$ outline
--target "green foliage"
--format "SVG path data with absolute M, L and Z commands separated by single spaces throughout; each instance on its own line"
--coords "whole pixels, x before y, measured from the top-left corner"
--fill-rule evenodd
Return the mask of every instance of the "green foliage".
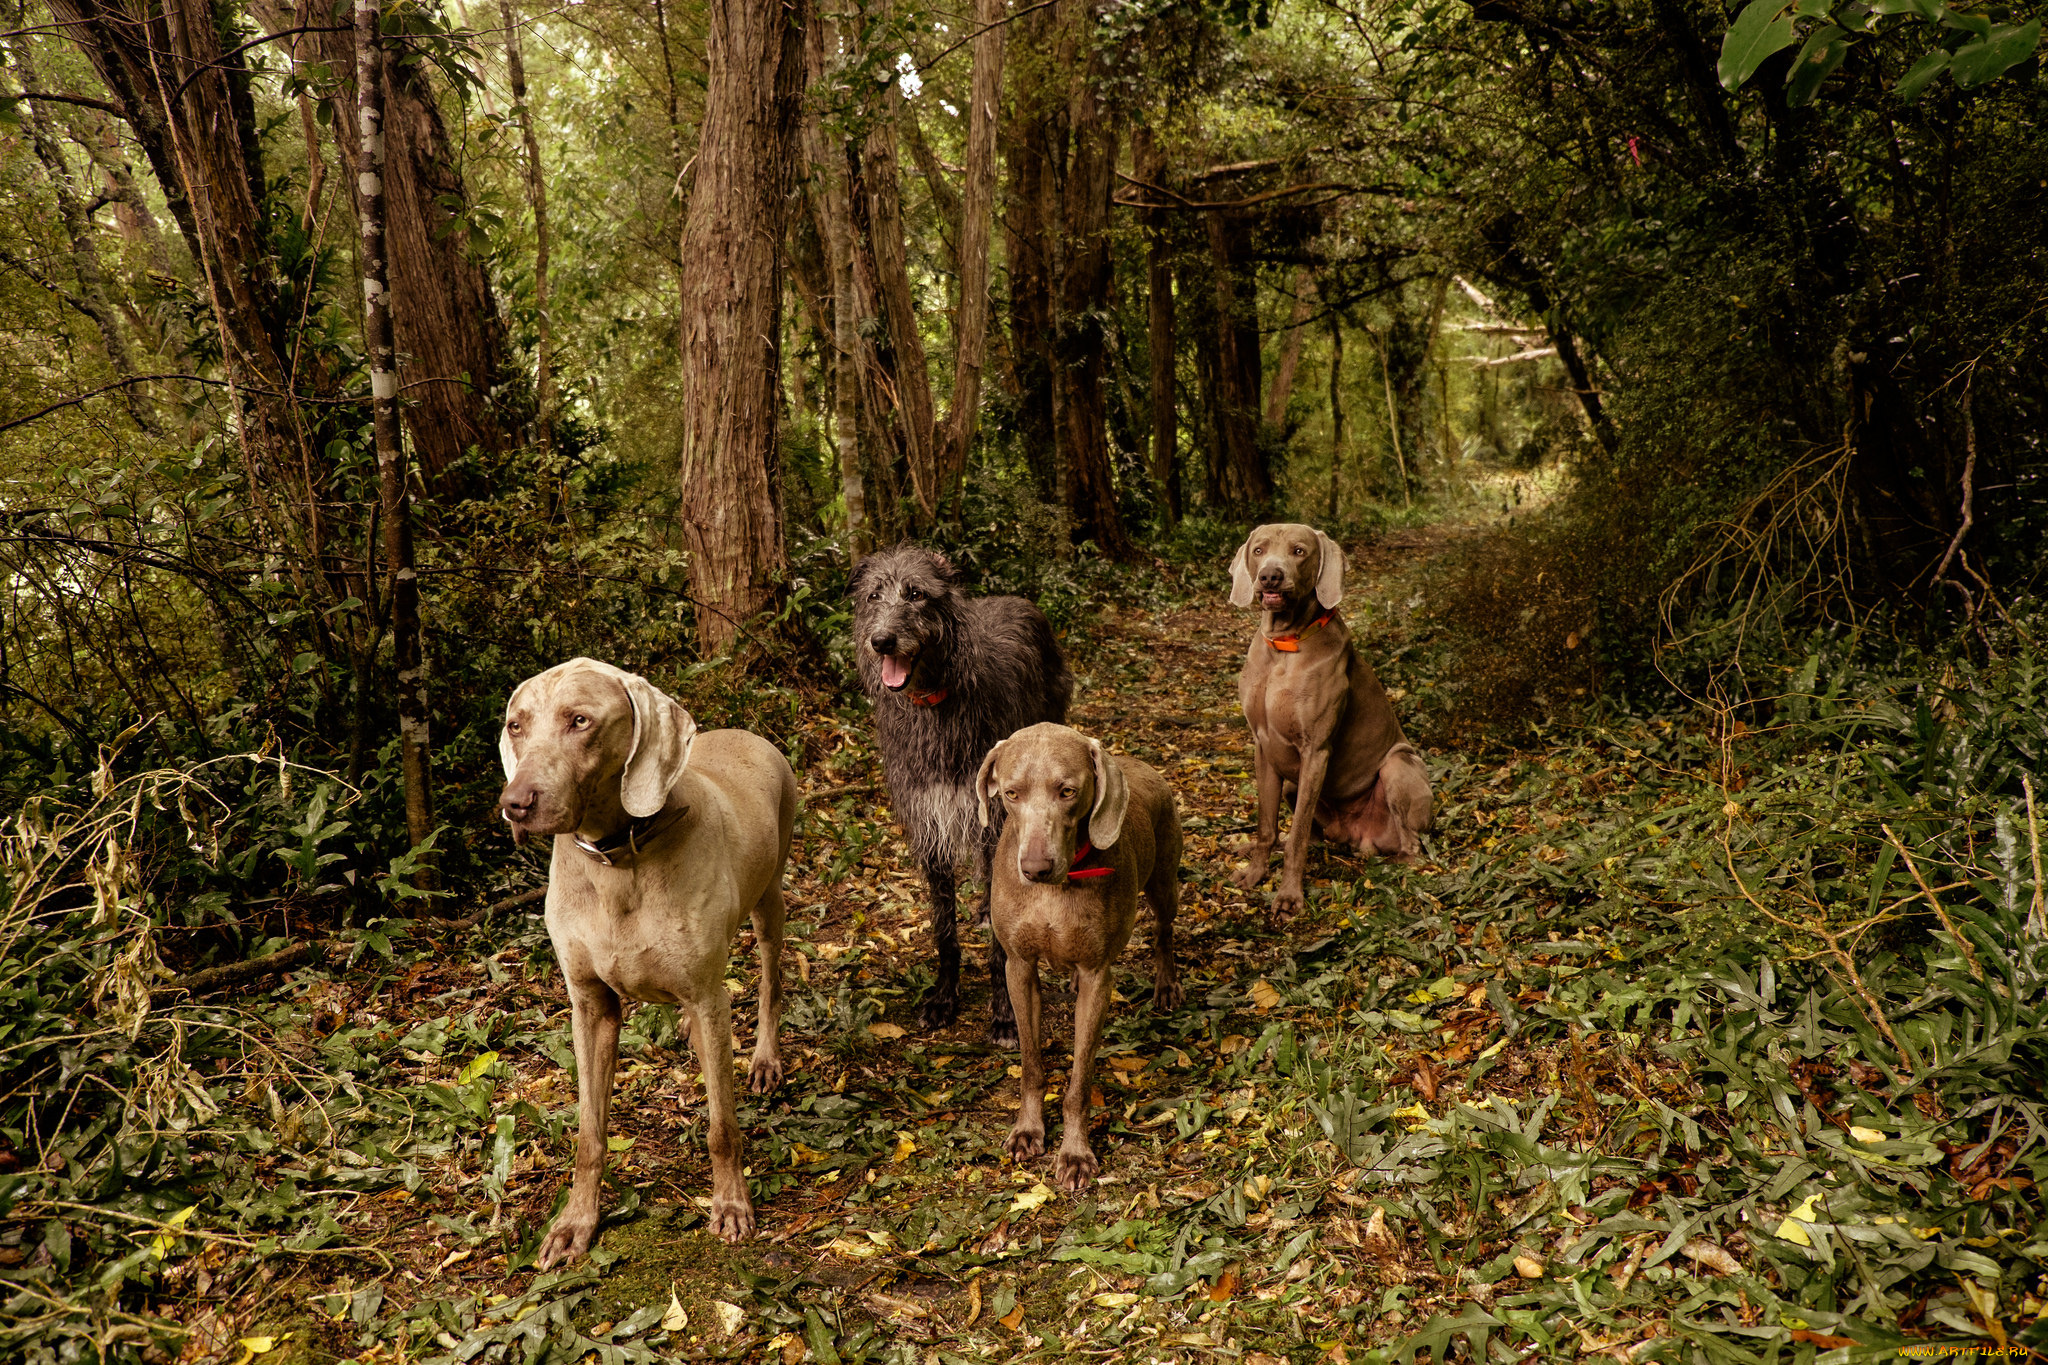
M 1910 35 L 1925 41 L 1924 30 L 1934 28 L 1946 44 L 1926 51 L 1894 85 L 1894 94 L 1911 104 L 1942 71 L 1950 72 L 1958 89 L 1971 90 L 1996 79 L 2031 56 L 2040 42 L 2041 19 L 2001 24 L 1980 13 L 1952 8 L 1938 0 L 1852 0 L 1838 5 L 1832 0 L 1750 0 L 1724 37 L 1718 68 L 1720 83 L 1734 91 L 1750 80 L 1766 60 L 1798 41 L 1801 21 L 1806 21 L 1806 41 L 1785 77 L 1787 103 L 1795 107 L 1812 102 L 1821 84 L 1838 69 L 1860 38 L 1900 40 Z M 1903 23 L 1884 25 L 1888 17 L 1899 17 Z

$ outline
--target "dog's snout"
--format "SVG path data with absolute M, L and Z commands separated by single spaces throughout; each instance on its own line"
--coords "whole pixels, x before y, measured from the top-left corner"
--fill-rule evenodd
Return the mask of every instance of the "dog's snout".
M 894 654 L 898 645 L 897 637 L 891 633 L 878 633 L 870 637 L 869 643 L 875 654 L 885 656 Z
M 1028 879 L 1034 882 L 1042 883 L 1051 880 L 1053 873 L 1053 862 L 1049 857 L 1026 854 L 1019 858 L 1020 871 Z
M 508 785 L 500 795 L 500 811 L 510 820 L 522 819 L 531 813 L 541 794 L 538 788 L 530 783 Z
M 1277 588 L 1283 581 L 1283 574 L 1281 568 L 1274 564 L 1268 564 L 1262 567 L 1257 577 L 1262 588 Z

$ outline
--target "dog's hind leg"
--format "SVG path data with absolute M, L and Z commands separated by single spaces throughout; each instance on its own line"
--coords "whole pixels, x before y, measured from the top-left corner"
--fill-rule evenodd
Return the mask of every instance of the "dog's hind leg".
M 989 933 L 991 996 L 991 1022 L 989 1036 L 991 1044 L 999 1048 L 1017 1048 L 1021 1044 L 1011 992 L 1008 987 L 1007 952 L 990 923 Z M 989 923 L 992 898 L 992 872 L 993 858 L 1001 830 L 1001 820 L 992 821 L 979 846 L 977 857 L 977 872 L 983 889 L 977 923 Z
M 945 1027 L 957 1019 L 960 957 L 957 917 L 957 876 L 950 862 L 950 855 L 942 855 L 926 863 L 923 869 L 931 900 L 931 931 L 938 957 L 937 977 L 921 1008 L 919 1021 L 927 1030 Z
M 758 1094 L 773 1090 L 783 1079 L 783 1067 L 779 1052 L 779 1021 L 782 1005 L 781 959 L 784 937 L 785 905 L 781 886 L 778 880 L 753 908 L 752 917 L 760 958 L 760 974 L 756 1041 L 750 1071 L 750 1088 Z
M 1179 892 L 1180 841 L 1177 831 L 1171 841 L 1162 841 L 1159 856 L 1145 894 L 1154 914 L 1154 994 L 1152 1005 L 1155 1012 L 1168 1013 L 1178 1009 L 1183 1000 L 1183 992 L 1178 980 L 1174 949 L 1174 923 L 1177 915 Z

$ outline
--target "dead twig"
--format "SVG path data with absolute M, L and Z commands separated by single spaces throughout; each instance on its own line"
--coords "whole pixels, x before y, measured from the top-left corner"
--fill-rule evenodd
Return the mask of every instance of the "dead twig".
M 1973 979 L 1983 981 L 1983 972 L 1970 943 L 1949 916 L 1903 843 L 1887 824 L 1880 824 L 1884 833 L 1903 858 L 1922 894 L 1962 953 Z

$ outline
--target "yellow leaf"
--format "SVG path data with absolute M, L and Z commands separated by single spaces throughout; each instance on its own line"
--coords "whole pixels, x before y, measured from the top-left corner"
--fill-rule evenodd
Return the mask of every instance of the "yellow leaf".
M 1269 1176 L 1260 1175 L 1248 1179 L 1244 1182 L 1243 1191 L 1246 1198 L 1254 1202 L 1263 1202 L 1272 1188 L 1273 1182 Z
M 861 1260 L 868 1259 L 881 1254 L 882 1248 L 866 1241 L 841 1236 L 835 1238 L 826 1246 L 825 1250 L 851 1259 Z
M 1119 1308 L 1128 1306 L 1137 1302 L 1138 1297 L 1135 1293 L 1121 1292 L 1108 1292 L 1095 1294 L 1091 1300 L 1095 1305 L 1108 1308 Z
M 1124 1072 L 1133 1072 L 1144 1069 L 1148 1063 L 1146 1058 L 1125 1055 L 1108 1058 L 1108 1065 L 1114 1069 Z
M 746 1315 L 744 1310 L 732 1303 L 721 1301 L 713 1301 L 712 1307 L 718 1318 L 722 1335 L 730 1336 L 738 1332 L 745 1321 Z
M 678 1295 L 672 1287 L 671 1302 L 660 1321 L 664 1331 L 675 1333 L 684 1330 L 688 1324 L 688 1314 L 680 1303 Z
M 277 1339 L 270 1336 L 254 1336 L 240 1339 L 238 1344 L 246 1348 L 253 1354 L 266 1354 L 274 1350 L 277 1344 Z
M 458 1083 L 466 1085 L 473 1082 L 499 1060 L 499 1054 L 495 1051 L 487 1051 L 478 1056 L 462 1069 L 458 1076 Z
M 621 1152 L 631 1150 L 636 1141 L 632 1137 L 614 1135 L 607 1138 L 607 1147 L 610 1152 Z
M 1776 1230 L 1776 1236 L 1801 1246 L 1812 1247 L 1812 1242 L 1806 1227 L 1815 1221 L 1815 1210 L 1822 1197 L 1817 1193 L 1809 1196 L 1787 1215 Z
M 891 1161 L 900 1163 L 918 1150 L 914 1139 L 907 1133 L 899 1133 L 897 1142 Z
M 1053 1197 L 1053 1193 L 1049 1187 L 1042 1183 L 1038 1183 L 1028 1190 L 1019 1192 L 1014 1198 L 1009 1211 L 1013 1213 L 1029 1212 L 1043 1205 Z
M 1546 1268 L 1544 1261 L 1526 1254 L 1515 1256 L 1513 1263 L 1516 1273 L 1524 1279 L 1539 1279 L 1544 1275 Z
M 1406 1123 L 1411 1131 L 1418 1130 L 1430 1120 L 1431 1116 L 1426 1108 L 1421 1103 L 1414 1103 L 1394 1110 L 1392 1116 Z
M 1888 1135 L 1879 1130 L 1858 1126 L 1852 1126 L 1849 1130 L 1849 1134 L 1855 1141 L 1865 1144 L 1876 1144 L 1887 1140 Z
M 1024 1309 L 1022 1304 L 1016 1304 L 1008 1314 L 996 1320 L 1004 1327 L 1014 1332 L 1021 1328 L 1024 1318 Z
M 160 1260 L 169 1254 L 175 1247 L 179 1231 L 183 1229 L 196 1210 L 196 1204 L 175 1212 L 165 1221 L 165 1230 L 158 1233 L 151 1243 L 150 1256 Z
M 905 1036 L 905 1029 L 901 1026 L 887 1021 L 879 1021 L 869 1024 L 868 1030 L 871 1035 L 879 1039 L 890 1040 L 900 1039 Z
M 1250 998 L 1259 1009 L 1270 1009 L 1280 1004 L 1282 998 L 1277 990 L 1266 979 L 1259 979 L 1250 987 Z

